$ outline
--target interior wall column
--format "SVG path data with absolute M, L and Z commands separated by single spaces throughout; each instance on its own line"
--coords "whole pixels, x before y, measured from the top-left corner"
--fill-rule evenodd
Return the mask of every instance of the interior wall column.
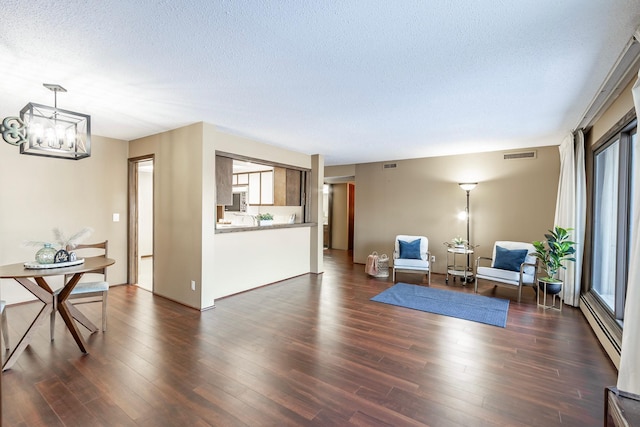
M 311 201 L 310 205 L 311 213 L 311 219 L 316 225 L 310 229 L 311 234 L 310 239 L 310 264 L 311 272 L 318 274 L 324 272 L 323 261 L 323 195 L 324 173 L 324 156 L 316 154 L 311 156 L 312 172 L 311 171 L 310 193 Z

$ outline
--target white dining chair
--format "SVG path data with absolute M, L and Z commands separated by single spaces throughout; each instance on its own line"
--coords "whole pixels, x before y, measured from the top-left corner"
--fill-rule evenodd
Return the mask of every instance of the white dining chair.
M 99 281 L 85 282 L 81 282 L 76 285 L 69 296 L 68 301 L 75 305 L 80 304 L 98 302 L 102 302 L 102 332 L 106 331 L 107 327 L 107 301 L 109 286 L 107 279 L 107 272 L 105 267 L 100 269 L 88 272 L 87 274 L 99 274 L 103 276 L 103 280 Z M 108 258 L 108 241 L 107 240 L 97 243 L 76 245 L 73 249 L 69 248 L 67 250 L 80 251 L 88 249 L 99 249 L 103 250 L 103 255 Z M 51 313 L 50 328 L 51 340 L 54 340 L 55 318 L 56 311 Z M 70 277 L 65 277 L 65 281 L 70 279 Z
M 5 346 L 8 351 L 10 348 L 9 344 L 8 327 L 7 317 L 5 307 L 6 309 L 6 303 L 4 300 L 0 300 L 0 317 L 1 329 Z

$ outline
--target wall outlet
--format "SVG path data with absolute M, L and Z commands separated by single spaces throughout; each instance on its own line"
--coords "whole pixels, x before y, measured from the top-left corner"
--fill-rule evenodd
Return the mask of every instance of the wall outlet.
M 191 280 L 191 290 L 194 291 L 196 290 L 196 282 L 193 280 Z
M 433 254 L 431 257 L 431 262 L 434 263 L 436 262 L 436 258 Z

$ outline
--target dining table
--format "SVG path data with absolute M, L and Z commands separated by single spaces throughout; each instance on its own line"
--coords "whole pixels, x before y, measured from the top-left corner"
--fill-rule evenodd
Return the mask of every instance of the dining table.
M 40 266 L 33 263 L 19 263 L 0 266 L 0 279 L 13 279 L 19 283 L 44 304 L 17 344 L 2 365 L 2 371 L 10 369 L 31 341 L 37 328 L 47 321 L 50 315 L 57 310 L 81 351 L 86 354 L 88 351 L 86 343 L 78 327 L 77 322 L 86 327 L 93 333 L 99 329 L 85 317 L 68 299 L 72 291 L 84 274 L 107 267 L 114 264 L 115 260 L 102 256 L 96 256 L 77 260 L 68 266 L 56 266 L 51 264 Z M 47 280 L 53 276 L 62 276 L 68 279 L 59 291 L 53 290 Z

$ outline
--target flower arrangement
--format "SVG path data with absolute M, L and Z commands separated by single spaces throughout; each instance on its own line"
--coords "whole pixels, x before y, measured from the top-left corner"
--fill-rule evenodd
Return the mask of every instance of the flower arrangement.
M 63 231 L 57 227 L 53 229 L 54 237 L 54 242 L 58 244 L 61 249 L 74 248 L 92 233 L 93 229 L 89 227 L 85 227 L 79 231 L 72 235 L 67 237 Z M 52 242 L 48 241 L 27 241 L 23 243 L 26 246 L 43 246 Z

